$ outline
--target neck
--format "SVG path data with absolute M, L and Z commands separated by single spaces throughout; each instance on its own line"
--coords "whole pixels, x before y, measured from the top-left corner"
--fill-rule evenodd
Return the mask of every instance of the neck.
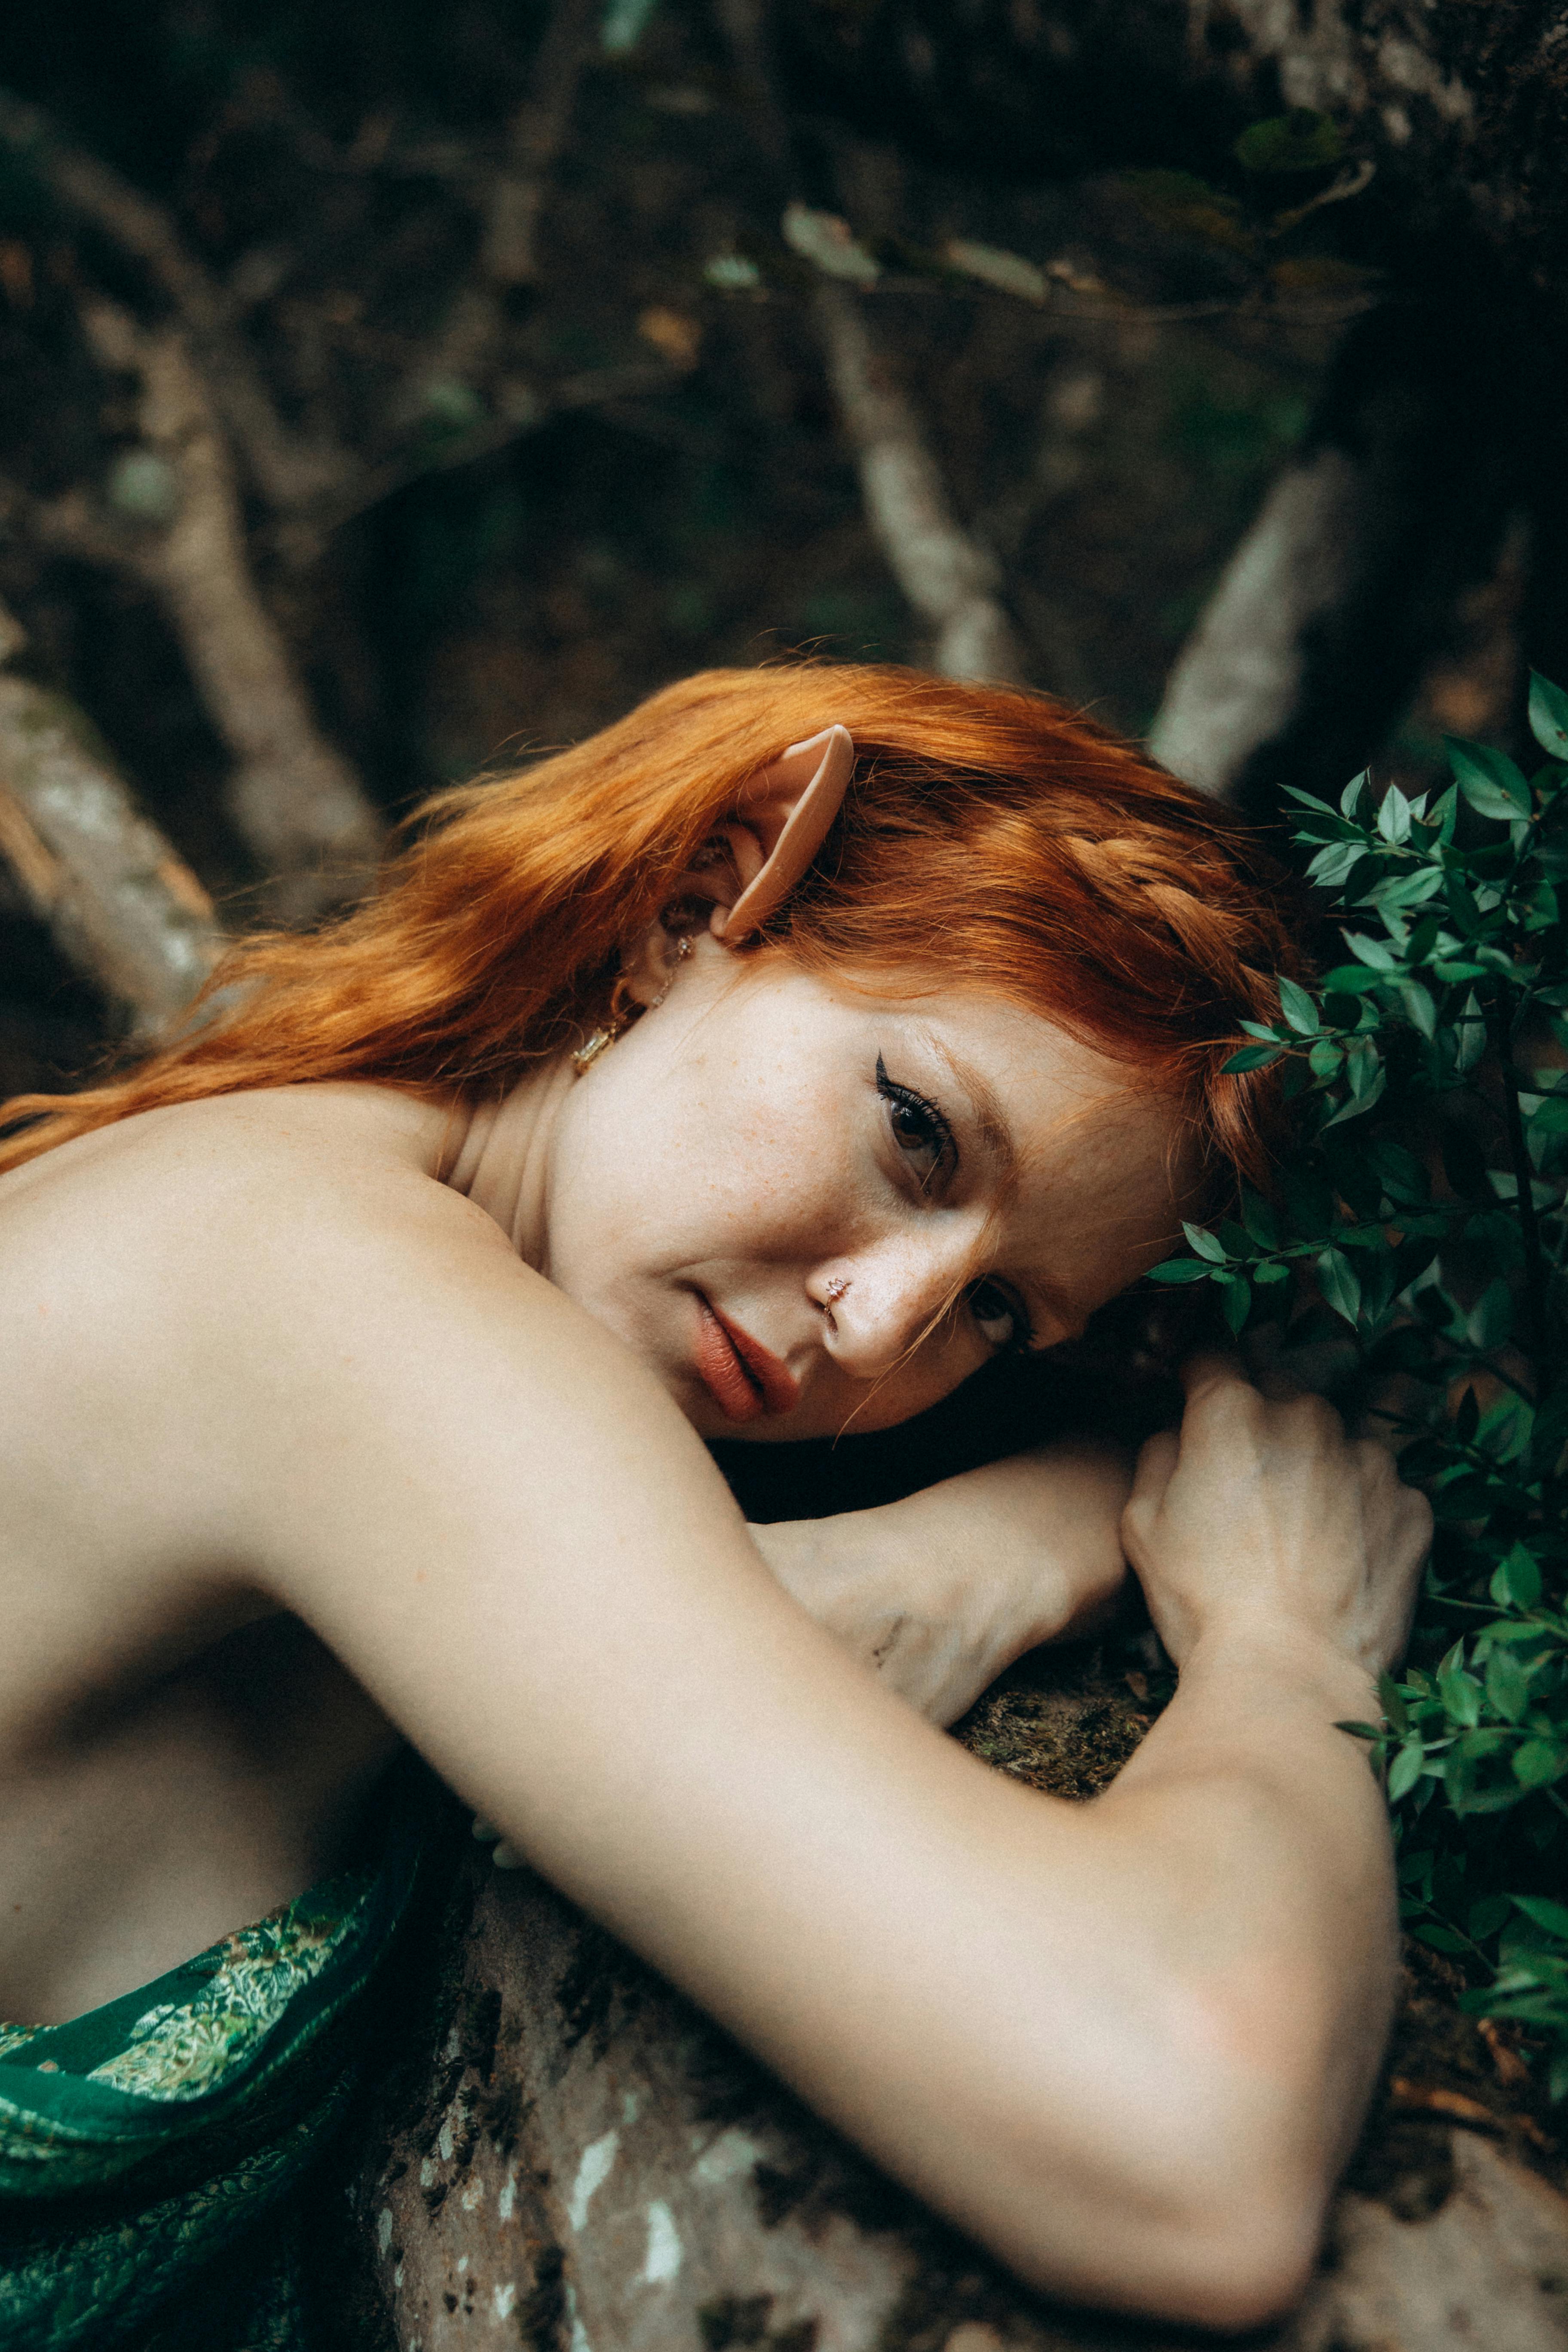
M 472 1201 L 500 1226 L 525 1264 L 545 1272 L 549 1150 L 559 1111 L 572 1087 L 574 1074 L 569 1057 L 562 1056 L 531 1072 L 498 1100 L 460 1108 L 447 1127 L 437 1173 L 448 1187 Z

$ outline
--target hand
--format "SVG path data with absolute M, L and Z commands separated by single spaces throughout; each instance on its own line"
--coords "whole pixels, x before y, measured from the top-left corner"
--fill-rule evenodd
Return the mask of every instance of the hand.
M 1280 1630 L 1325 1639 L 1375 1676 L 1402 1654 L 1433 1529 L 1426 1499 L 1400 1483 L 1392 1456 L 1376 1443 L 1348 1441 L 1337 1412 L 1316 1396 L 1268 1402 L 1221 1357 L 1199 1357 L 1183 1370 L 1187 1403 L 1179 1434 L 1163 1432 L 1144 1446 L 1121 1524 L 1122 1538 L 1161 1638 L 1179 1667 L 1201 1638 L 1228 1626 Z
M 752 1528 L 752 1538 L 780 1581 L 812 1616 L 933 1723 L 955 1720 L 1016 1657 L 1045 1640 L 1088 1632 L 1110 1614 L 1127 1578 L 1118 1524 L 1131 1479 L 1125 1458 L 1109 1449 L 1071 1443 L 1041 1448 L 952 1478 L 894 1504 L 826 1519 Z

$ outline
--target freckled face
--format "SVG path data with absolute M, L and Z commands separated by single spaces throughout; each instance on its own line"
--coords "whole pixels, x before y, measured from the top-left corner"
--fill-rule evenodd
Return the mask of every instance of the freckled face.
M 542 1271 L 649 1363 L 701 1434 L 792 1439 L 887 1427 L 928 1408 L 1001 1350 L 1057 1342 L 1165 1252 L 1189 1184 L 1173 1108 L 1145 1083 L 1026 1010 L 974 992 L 860 993 L 807 976 L 777 957 L 743 961 L 704 938 L 668 994 L 570 1088 L 550 1139 Z

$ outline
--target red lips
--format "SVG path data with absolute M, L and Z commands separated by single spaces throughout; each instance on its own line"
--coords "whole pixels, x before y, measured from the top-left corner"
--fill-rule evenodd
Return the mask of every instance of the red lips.
M 744 1330 L 723 1317 L 699 1293 L 700 1325 L 695 1353 L 697 1371 L 730 1421 L 743 1423 L 764 1414 L 775 1416 L 788 1412 L 798 1402 L 801 1386 L 785 1363 Z

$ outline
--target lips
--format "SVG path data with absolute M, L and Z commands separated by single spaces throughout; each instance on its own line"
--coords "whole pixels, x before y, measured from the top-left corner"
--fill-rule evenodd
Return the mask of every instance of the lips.
M 799 1400 L 799 1383 L 784 1363 L 742 1328 L 723 1317 L 699 1293 L 699 1330 L 695 1353 L 697 1370 L 728 1420 L 738 1423 L 790 1412 Z

